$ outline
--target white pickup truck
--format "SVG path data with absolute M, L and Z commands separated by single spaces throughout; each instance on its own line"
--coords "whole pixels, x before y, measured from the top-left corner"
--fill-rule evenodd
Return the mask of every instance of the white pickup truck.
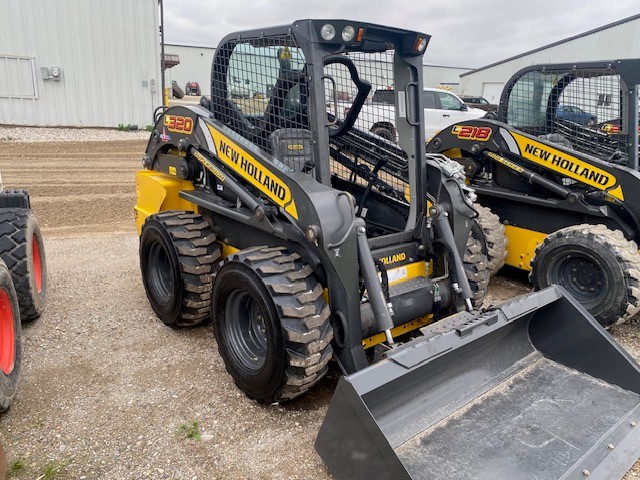
M 460 121 L 483 117 L 488 112 L 468 106 L 456 95 L 450 92 L 433 88 L 424 88 L 423 93 L 424 97 L 425 137 L 427 142 L 441 130 Z M 394 94 L 393 89 L 379 89 L 374 92 L 371 101 L 363 106 L 354 127 L 373 133 L 391 141 L 396 141 Z

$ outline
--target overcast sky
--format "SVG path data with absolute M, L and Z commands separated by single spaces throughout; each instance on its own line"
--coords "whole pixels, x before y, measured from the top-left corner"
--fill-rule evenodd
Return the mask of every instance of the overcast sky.
M 640 13 L 640 2 L 636 0 L 428 0 L 419 1 L 405 0 L 386 1 L 378 0 L 226 0 L 164 0 L 165 24 L 165 42 L 216 47 L 222 36 L 235 31 L 291 23 L 295 20 L 309 18 L 340 18 L 363 21 L 420 31 L 432 35 L 425 57 L 425 63 L 465 67 L 480 67 L 595 28 Z

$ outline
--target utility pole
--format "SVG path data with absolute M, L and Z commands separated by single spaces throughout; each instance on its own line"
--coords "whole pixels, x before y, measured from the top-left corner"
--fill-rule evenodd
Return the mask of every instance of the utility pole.
M 163 103 L 164 105 L 165 91 L 166 86 L 165 83 L 165 68 L 164 37 L 164 23 L 163 4 L 163 0 L 159 0 L 160 10 L 160 28 L 161 50 L 161 79 L 162 95 Z

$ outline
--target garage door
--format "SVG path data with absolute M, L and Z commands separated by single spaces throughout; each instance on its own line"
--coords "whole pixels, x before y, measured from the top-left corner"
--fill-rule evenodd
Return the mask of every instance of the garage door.
M 499 104 L 500 98 L 504 84 L 505 83 L 499 82 L 483 82 L 483 92 L 482 96 L 487 99 L 490 103 L 495 104 Z

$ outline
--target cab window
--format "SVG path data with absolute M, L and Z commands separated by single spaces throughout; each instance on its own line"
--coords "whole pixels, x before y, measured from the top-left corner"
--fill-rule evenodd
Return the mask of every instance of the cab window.
M 424 108 L 432 109 L 436 109 L 437 108 L 435 92 L 429 91 L 425 91 L 423 92 Z
M 463 105 L 457 98 L 450 94 L 445 92 L 437 92 L 441 104 L 441 108 L 445 110 L 462 110 Z

